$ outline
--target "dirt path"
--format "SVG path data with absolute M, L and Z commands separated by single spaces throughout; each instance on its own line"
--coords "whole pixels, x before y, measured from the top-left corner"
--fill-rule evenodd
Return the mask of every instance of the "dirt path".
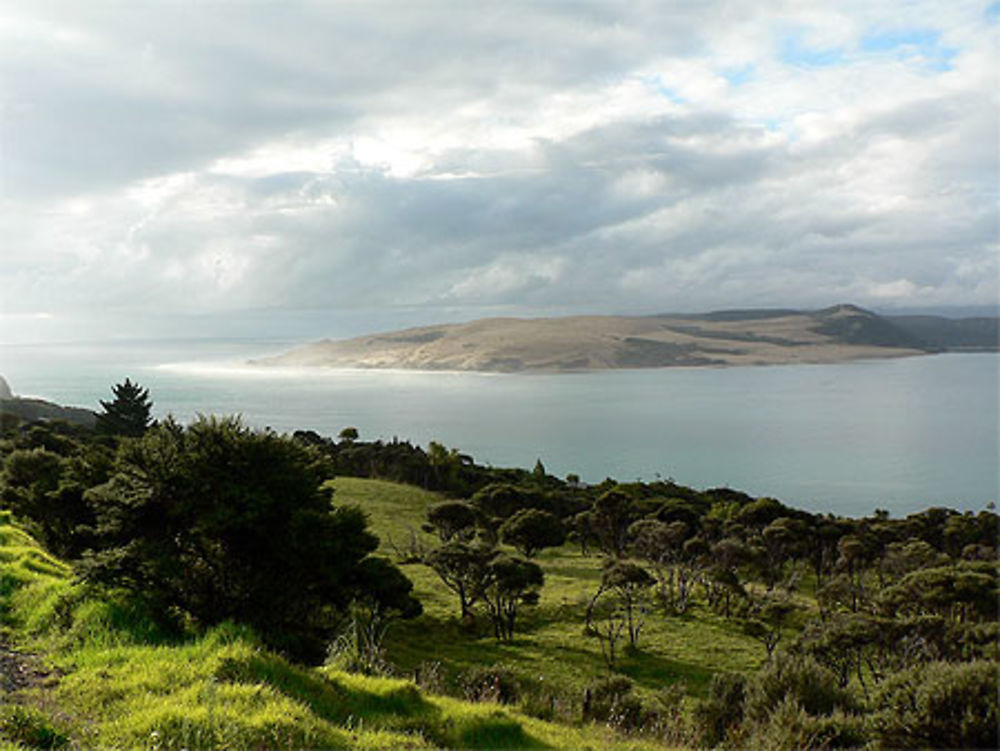
M 36 656 L 19 652 L 10 648 L 6 641 L 0 639 L 0 699 L 6 699 L 9 695 L 20 691 L 24 689 L 45 684 L 50 676 L 49 671 L 42 669 Z

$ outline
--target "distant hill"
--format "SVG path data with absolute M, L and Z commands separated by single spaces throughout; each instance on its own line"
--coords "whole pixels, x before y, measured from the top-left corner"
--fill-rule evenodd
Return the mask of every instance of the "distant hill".
M 836 362 L 864 358 L 906 356 L 957 349 L 997 349 L 996 337 L 988 338 L 990 322 L 996 332 L 995 318 L 982 324 L 927 317 L 885 317 L 852 305 L 840 305 L 816 311 L 772 310 L 719 311 L 702 315 L 606 316 L 582 316 L 530 319 L 506 318 L 481 319 L 467 323 L 427 326 L 336 341 L 324 340 L 303 346 L 278 356 L 252 361 L 254 365 L 510 372 L 557 372 L 649 367 L 716 366 Z
M 928 346 L 949 351 L 996 351 L 1000 345 L 1000 320 L 996 317 L 980 317 L 953 319 L 934 316 L 915 315 L 911 316 L 896 316 L 886 317 L 894 326 L 905 331 Z
M 6 380 L 0 375 L 0 415 L 5 416 L 10 415 L 26 422 L 33 422 L 45 420 L 62 420 L 92 428 L 96 423 L 96 413 L 88 409 L 73 407 L 66 407 L 40 399 L 19 397 L 13 394 Z

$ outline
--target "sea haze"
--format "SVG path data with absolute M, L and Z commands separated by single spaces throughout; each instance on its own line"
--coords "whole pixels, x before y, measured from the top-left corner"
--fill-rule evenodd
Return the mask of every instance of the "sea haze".
M 156 413 L 187 420 L 199 413 L 241 414 L 250 425 L 284 431 L 309 428 L 331 436 L 347 425 L 357 426 L 363 439 L 407 439 L 425 446 L 433 438 L 491 465 L 532 467 L 539 457 L 551 474 L 577 473 L 586 481 L 668 478 L 700 488 L 727 486 L 819 512 L 862 515 L 882 507 L 897 516 L 937 504 L 976 511 L 998 497 L 998 355 L 994 353 L 939 355 L 827 365 L 641 370 L 550 375 L 253 369 L 242 364 L 249 358 L 284 350 L 291 342 L 251 340 L 169 341 L 4 347 L 0 370 L 17 394 L 93 408 L 110 395 L 110 385 L 129 376 L 150 388 Z

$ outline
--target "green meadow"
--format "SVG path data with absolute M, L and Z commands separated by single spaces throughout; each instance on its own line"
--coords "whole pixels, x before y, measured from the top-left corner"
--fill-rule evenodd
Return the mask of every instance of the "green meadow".
M 460 622 L 457 597 L 443 587 L 435 572 L 421 562 L 399 564 L 415 585 L 415 593 L 424 605 L 424 614 L 413 620 L 394 624 L 388 634 L 386 648 L 389 662 L 408 675 L 430 662 L 438 661 L 448 682 L 456 689 L 463 673 L 483 667 L 504 665 L 526 682 L 543 686 L 565 705 L 578 704 L 587 686 L 612 674 L 605 665 L 597 638 L 585 635 L 585 610 L 601 579 L 601 557 L 595 553 L 584 557 L 575 544 L 542 550 L 536 559 L 546 574 L 539 604 L 518 614 L 518 632 L 513 642 L 497 642 L 485 621 L 470 625 Z M 753 672 L 767 656 L 763 646 L 698 602 L 683 616 L 666 616 L 657 611 L 647 614 L 638 651 L 626 653 L 614 672 L 634 680 L 637 692 L 653 699 L 665 689 L 676 686 L 685 695 L 704 696 L 713 673 L 725 671 Z M 427 551 L 439 544 L 435 536 L 422 530 L 428 506 L 443 499 L 435 493 L 384 481 L 342 477 L 332 480 L 336 503 L 357 504 L 365 511 L 381 541 L 380 553 L 405 561 L 410 548 Z

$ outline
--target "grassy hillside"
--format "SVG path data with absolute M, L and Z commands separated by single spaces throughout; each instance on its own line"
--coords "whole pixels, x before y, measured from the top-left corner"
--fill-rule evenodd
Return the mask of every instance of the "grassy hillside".
M 459 622 L 458 599 L 443 587 L 435 573 L 422 563 L 402 563 L 402 568 L 415 585 L 416 594 L 423 603 L 426 613 L 414 621 L 395 624 L 389 633 L 387 659 L 408 675 L 429 661 L 439 661 L 445 677 L 456 689 L 463 673 L 501 663 L 525 679 L 548 685 L 560 702 L 572 704 L 580 700 L 587 685 L 608 675 L 597 638 L 584 636 L 584 612 L 600 581 L 600 556 L 584 556 L 571 544 L 539 553 L 538 561 L 547 575 L 539 605 L 519 615 L 519 634 L 513 643 L 497 643 L 485 621 L 472 627 Z M 638 691 L 652 699 L 665 689 L 679 684 L 685 693 L 703 696 L 713 673 L 723 671 L 753 672 L 762 662 L 766 654 L 763 645 L 745 635 L 735 624 L 696 604 L 687 614 L 671 617 L 651 612 L 643 631 L 639 652 L 626 656 L 616 670 L 636 681 Z M 437 544 L 433 536 L 420 530 L 429 504 L 442 500 L 440 496 L 415 488 L 387 482 L 346 477 L 333 480 L 337 503 L 355 503 L 365 510 L 387 556 L 406 553 L 411 543 L 429 550 Z
M 96 597 L 72 581 L 68 567 L 45 552 L 4 513 L 0 515 L 0 606 L 6 642 L 3 664 L 6 703 L 0 705 L 0 749 L 82 747 L 165 749 L 350 748 L 578 748 L 653 749 L 661 746 L 645 741 L 627 741 L 598 726 L 569 727 L 535 719 L 511 708 L 428 695 L 406 680 L 362 677 L 328 668 L 310 669 L 294 665 L 262 648 L 250 631 L 226 624 L 205 633 L 169 637 L 147 618 L 140 603 L 121 597 Z M 358 491 L 376 492 L 377 487 L 359 487 Z

